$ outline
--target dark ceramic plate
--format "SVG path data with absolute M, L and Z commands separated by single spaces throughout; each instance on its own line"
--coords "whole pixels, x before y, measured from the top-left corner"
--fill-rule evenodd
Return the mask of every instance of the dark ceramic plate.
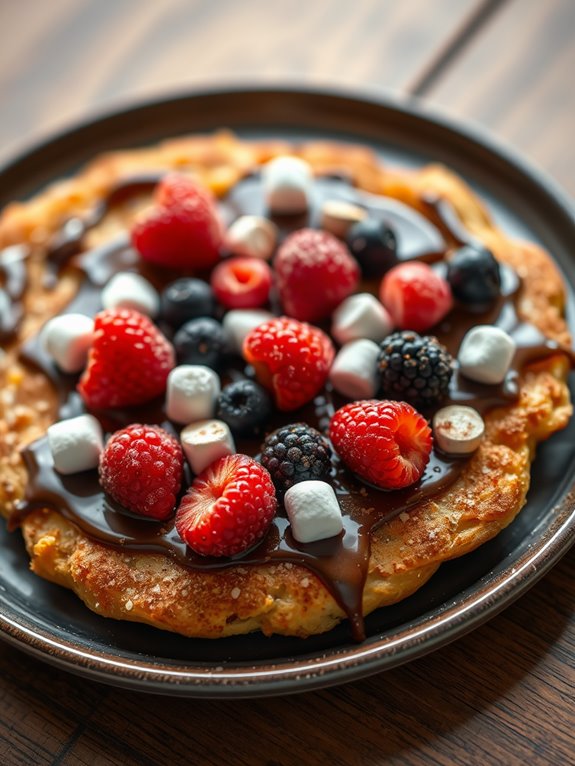
M 484 622 L 526 591 L 565 553 L 575 536 L 575 421 L 540 448 L 534 467 L 529 501 L 514 523 L 491 542 L 461 559 L 445 564 L 421 591 L 396 606 L 379 610 L 367 618 L 367 640 L 359 645 L 350 641 L 347 624 L 321 636 L 304 640 L 256 635 L 212 641 L 187 639 L 139 625 L 102 619 L 88 611 L 73 594 L 31 575 L 20 535 L 7 533 L 1 524 L 0 627 L 5 638 L 24 650 L 67 670 L 115 685 L 174 695 L 205 697 L 247 697 L 290 693 L 344 682 L 404 663 L 450 642 Z M 89 122 L 33 149 L 0 172 L 0 203 L 26 196 L 54 178 L 70 172 L 102 150 L 150 143 L 168 136 L 229 126 L 245 137 L 279 136 L 295 139 L 320 136 L 363 142 L 376 148 L 387 161 L 413 166 L 432 160 L 445 162 L 469 181 L 489 205 L 497 220 L 510 234 L 540 242 L 553 253 L 571 290 L 575 285 L 575 216 L 566 199 L 551 183 L 520 160 L 466 128 L 461 128 L 411 106 L 400 106 L 378 97 L 312 90 L 256 89 L 201 92 L 134 108 Z

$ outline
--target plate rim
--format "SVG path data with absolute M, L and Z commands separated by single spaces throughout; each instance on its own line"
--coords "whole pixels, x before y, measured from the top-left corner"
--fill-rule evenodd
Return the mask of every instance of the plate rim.
M 447 644 L 484 623 L 518 598 L 541 578 L 575 543 L 575 484 L 551 507 L 559 512 L 553 524 L 546 530 L 549 536 L 519 558 L 511 572 L 505 569 L 490 582 L 487 575 L 473 585 L 487 581 L 468 602 L 419 619 L 419 630 L 399 630 L 393 640 L 381 637 L 374 642 L 352 646 L 345 651 L 327 650 L 329 657 L 308 661 L 297 657 L 284 668 L 270 660 L 271 670 L 247 665 L 238 669 L 186 667 L 181 660 L 174 662 L 180 669 L 162 662 L 130 661 L 97 651 L 84 651 L 72 642 L 59 639 L 18 616 L 15 609 L 6 609 L 4 595 L 0 600 L 0 635 L 11 644 L 43 660 L 77 674 L 112 685 L 174 696 L 213 698 L 260 697 L 300 692 L 352 681 L 415 659 Z M 368 89 L 293 84 L 224 85 L 194 89 L 153 99 L 139 100 L 122 107 L 98 111 L 34 143 L 0 165 L 0 179 L 53 146 L 114 119 L 133 117 L 140 111 L 203 98 L 247 95 L 263 97 L 267 94 L 295 98 L 319 96 L 382 108 L 403 118 L 420 120 L 485 150 L 509 168 L 528 178 L 561 212 L 575 232 L 575 207 L 566 192 L 544 172 L 477 126 L 438 113 L 414 98 L 400 99 Z

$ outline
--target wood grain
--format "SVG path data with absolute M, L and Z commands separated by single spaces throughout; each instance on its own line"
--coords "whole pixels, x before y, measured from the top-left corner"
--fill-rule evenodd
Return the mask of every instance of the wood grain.
M 438 0 L 433 3 L 416 0 L 307 1 L 223 0 L 117 0 L 113 3 L 94 0 L 0 1 L 0 160 L 41 135 L 97 109 L 190 86 L 225 81 L 291 80 L 380 86 L 402 94 L 418 87 L 434 105 L 481 123 L 531 157 L 573 192 L 575 188 L 574 99 L 570 79 L 575 63 L 575 4 L 570 0 Z M 346 686 L 280 699 L 226 702 L 168 699 L 110 688 L 66 674 L 0 642 L 0 765 L 115 766 L 178 764 L 291 766 L 297 764 L 444 766 L 554 765 L 575 763 L 573 700 L 575 689 L 575 555 L 573 551 L 522 599 L 484 626 L 442 650 L 409 665 Z
M 450 30 L 454 28 L 478 0 L 439 0 L 430 5 L 416 0 L 378 0 L 324 0 L 315 3 L 308 0 L 244 0 L 240 3 L 229 0 L 117 0 L 108 3 L 97 0 L 23 0 L 0 3 L 0 91 L 3 107 L 0 125 L 0 160 L 37 137 L 97 110 L 131 100 L 216 82 L 285 80 L 379 85 L 398 90 L 420 69 Z
M 513 0 L 503 5 L 492 23 L 466 47 L 442 78 L 426 95 L 431 102 L 454 115 L 477 121 L 555 177 L 571 194 L 575 194 L 575 150 L 572 143 L 575 132 L 575 98 L 572 81 L 575 64 L 575 46 L 573 42 L 575 27 L 575 3 L 570 0 L 552 0 L 542 3 L 537 0 Z

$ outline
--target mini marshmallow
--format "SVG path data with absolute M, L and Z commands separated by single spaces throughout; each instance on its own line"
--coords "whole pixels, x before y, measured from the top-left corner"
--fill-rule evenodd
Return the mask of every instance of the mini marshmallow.
M 236 450 L 232 435 L 227 424 L 218 420 L 203 420 L 191 424 L 182 430 L 180 438 L 184 452 L 193 472 L 197 475 L 212 463 L 223 456 L 234 454 Z
M 291 526 L 292 534 L 297 541 L 304 543 L 325 539 L 339 534 L 343 528 L 342 514 L 334 491 L 330 484 L 322 481 L 311 480 L 297 483 L 288 489 L 284 497 L 284 504 Z
M 226 313 L 222 321 L 223 328 L 230 350 L 241 355 L 244 341 L 248 334 L 259 325 L 273 318 L 271 313 L 263 310 L 247 309 L 235 309 Z
M 220 391 L 220 383 L 218 375 L 211 368 L 201 365 L 181 365 L 174 368 L 168 375 L 166 407 L 168 418 L 177 423 L 191 423 L 195 421 L 211 418 L 214 413 L 216 401 Z
M 78 373 L 85 367 L 89 349 L 93 340 L 94 320 L 84 314 L 71 313 L 57 316 L 49 320 L 44 326 L 41 333 L 41 339 L 44 349 L 54 360 L 60 369 L 67 373 Z
M 228 247 L 234 254 L 259 258 L 265 260 L 271 260 L 278 238 L 278 229 L 273 223 L 264 217 L 252 215 L 245 215 L 234 221 L 228 230 L 226 237 L 226 243 Z
M 122 272 L 115 275 L 102 290 L 102 304 L 105 309 L 122 307 L 136 310 L 149 317 L 155 317 L 160 311 L 160 299 L 157 291 L 146 279 L 139 275 L 131 272 Z
M 269 208 L 273 213 L 282 214 L 293 214 L 302 213 L 307 211 L 312 187 L 312 173 L 309 164 L 303 160 L 292 156 L 281 156 L 270 161 L 263 167 L 263 177 L 265 198 Z
M 351 226 L 367 217 L 367 212 L 364 208 L 349 202 L 342 200 L 327 200 L 322 204 L 320 224 L 321 228 L 329 232 L 342 239 L 344 239 Z
M 504 331 L 497 327 L 489 325 L 478 325 L 470 330 L 464 337 L 459 350 L 458 359 L 461 373 L 466 377 L 477 382 L 489 384 L 498 384 L 503 381 L 512 361 L 516 347 L 514 340 Z
M 331 332 L 336 341 L 341 344 L 364 337 L 375 342 L 380 342 L 389 335 L 393 327 L 393 322 L 388 312 L 377 298 L 368 293 L 359 293 L 350 296 L 341 303 L 333 314 Z
M 100 454 L 103 448 L 103 435 L 101 426 L 97 419 L 91 415 L 86 414 L 74 418 L 58 422 L 50 426 L 47 431 L 48 441 L 54 464 L 55 470 L 62 474 L 68 475 L 96 468 L 98 464 Z
M 337 392 L 351 399 L 370 399 L 375 397 L 377 389 L 376 375 L 377 371 L 377 359 L 379 352 L 379 346 L 371 340 L 359 339 L 346 344 L 342 347 L 336 356 L 329 373 L 329 380 Z
M 471 407 L 459 405 L 451 405 L 441 409 L 434 415 L 432 425 L 435 444 L 440 450 L 450 455 L 468 455 L 474 452 L 479 446 L 483 437 L 485 428 L 483 419 L 479 413 Z

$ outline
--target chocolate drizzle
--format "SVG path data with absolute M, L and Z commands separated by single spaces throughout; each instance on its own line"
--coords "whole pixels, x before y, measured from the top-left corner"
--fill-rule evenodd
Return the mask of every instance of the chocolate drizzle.
M 345 519 L 342 536 L 311 544 L 298 544 L 293 538 L 282 509 L 262 544 L 234 559 L 224 560 L 198 557 L 181 541 L 171 522 L 159 523 L 136 518 L 115 507 L 101 491 L 96 470 L 69 477 L 58 475 L 53 469 L 46 437 L 22 450 L 29 477 L 26 495 L 11 523 L 14 528 L 30 510 L 46 507 L 56 509 L 93 539 L 118 549 L 166 554 L 192 570 L 222 570 L 238 564 L 290 563 L 306 567 L 319 577 L 349 617 L 355 639 L 363 639 L 362 595 L 368 568 L 371 535 L 383 522 L 446 489 L 458 478 L 467 460 L 448 458 L 434 451 L 421 481 L 402 491 L 386 492 L 360 482 L 339 462 L 335 463 L 332 480 Z M 398 201 L 358 191 L 340 177 L 317 178 L 309 215 L 275 218 L 282 237 L 303 226 L 318 226 L 321 203 L 328 198 L 346 200 L 364 206 L 372 217 L 383 219 L 397 232 L 399 260 L 421 259 L 432 263 L 444 257 L 450 246 L 471 242 L 450 205 L 443 200 L 424 200 L 430 211 L 429 219 Z M 514 272 L 504 267 L 502 296 L 488 311 L 476 315 L 459 306 L 433 331 L 455 356 L 463 335 L 475 324 L 497 324 L 512 335 L 519 346 L 510 372 L 502 386 L 486 386 L 470 382 L 455 372 L 447 403 L 466 403 L 485 413 L 491 408 L 517 400 L 519 374 L 524 363 L 563 351 L 574 365 L 574 352 L 546 339 L 536 328 L 521 319 L 517 307 L 521 285 Z M 149 191 L 158 180 L 157 175 L 133 178 L 113 190 L 86 219 L 70 219 L 50 247 L 48 257 L 52 276 L 66 266 L 80 271 L 83 276 L 78 293 L 65 311 L 95 314 L 100 308 L 100 288 L 119 270 L 138 270 L 160 287 L 175 276 L 144 266 L 130 246 L 127 235 L 88 252 L 82 252 L 85 233 L 103 219 L 109 210 L 132 194 Z M 61 374 L 42 350 L 38 338 L 34 338 L 21 349 L 24 360 L 45 372 L 59 391 L 59 417 L 70 417 L 83 411 L 82 403 L 75 391 L 76 378 Z M 260 178 L 253 174 L 236 185 L 221 204 L 221 213 L 228 222 L 243 214 L 266 215 Z M 301 419 L 325 433 L 332 413 L 345 402 L 328 388 L 315 401 L 296 413 L 277 413 L 270 429 Z M 130 422 L 163 423 L 162 402 L 138 410 L 101 414 L 104 430 L 112 431 Z M 252 372 L 235 358 L 224 377 L 236 379 Z M 259 449 L 259 439 L 238 442 L 238 451 L 255 456 Z M 366 283 L 365 290 L 377 287 Z
M 29 255 L 29 251 L 27 247 L 15 244 L 0 251 L 0 279 L 3 283 L 0 292 L 0 341 L 4 342 L 12 340 L 16 334 L 24 313 L 23 298 L 28 284 L 26 260 Z

